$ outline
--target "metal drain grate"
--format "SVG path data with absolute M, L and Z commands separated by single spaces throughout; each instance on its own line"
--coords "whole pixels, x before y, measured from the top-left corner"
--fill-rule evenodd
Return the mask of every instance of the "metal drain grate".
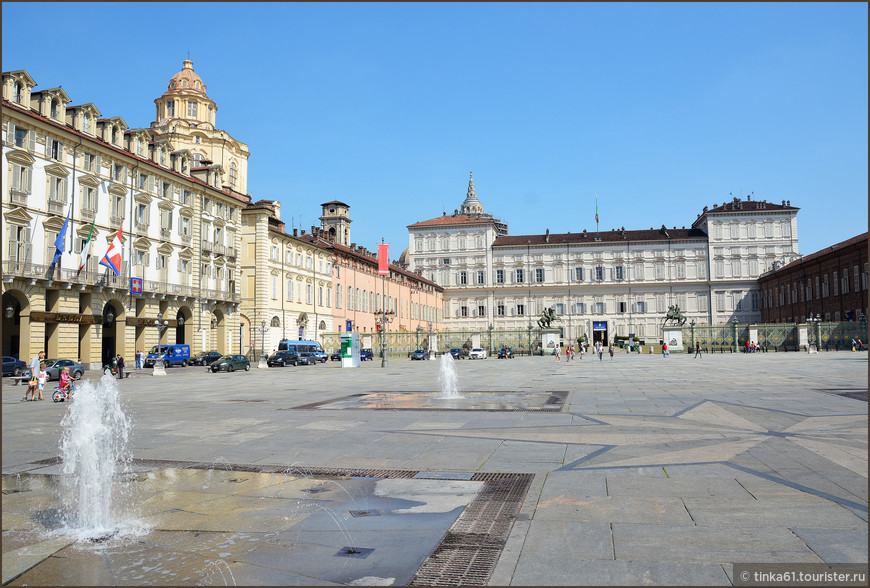
M 437 548 L 421 565 L 409 585 L 433 585 L 446 586 L 469 585 L 486 585 L 499 557 L 533 478 L 534 474 L 486 474 L 478 473 L 471 480 L 486 482 L 475 499 L 464 511 Z
M 337 557 L 347 557 L 351 558 L 364 559 L 368 557 L 374 550 L 373 548 L 347 547 L 343 547 L 339 552 L 334 555 Z

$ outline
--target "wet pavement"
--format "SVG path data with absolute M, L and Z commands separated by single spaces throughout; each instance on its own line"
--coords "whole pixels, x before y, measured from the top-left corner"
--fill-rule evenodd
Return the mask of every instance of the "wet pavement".
M 386 370 L 371 362 L 358 369 L 341 369 L 336 363 L 213 375 L 200 368 L 169 369 L 164 378 L 138 373 L 120 383 L 125 412 L 133 420 L 131 473 L 118 482 L 120 516 L 128 523 L 118 535 L 101 543 L 80 542 L 61 531 L 58 445 L 65 404 L 20 402 L 21 389 L 3 384 L 3 583 L 13 585 L 269 584 L 278 585 L 490 584 L 495 585 L 731 584 L 733 562 L 867 563 L 867 355 L 847 352 L 810 355 L 797 353 L 684 356 L 617 355 L 613 361 L 594 358 L 557 363 L 550 357 L 456 362 L 465 400 L 437 399 L 438 362 L 391 360 Z

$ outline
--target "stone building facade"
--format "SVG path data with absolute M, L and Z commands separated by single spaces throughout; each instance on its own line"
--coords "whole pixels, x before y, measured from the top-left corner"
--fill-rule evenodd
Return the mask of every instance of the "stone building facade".
M 545 308 L 553 307 L 560 320 L 557 324 L 565 344 L 581 336 L 610 342 L 616 336 L 633 335 L 651 342 L 660 340 L 662 321 L 670 306 L 678 306 L 687 318 L 701 324 L 717 324 L 735 320 L 747 324 L 761 319 L 761 300 L 757 277 L 776 264 L 785 264 L 798 257 L 796 207 L 785 201 L 780 204 L 751 200 L 751 196 L 704 208 L 690 227 L 640 230 L 581 231 L 562 234 L 507 235 L 507 226 L 484 212 L 471 181 L 462 211 L 409 225 L 409 266 L 445 288 L 444 320 L 446 329 L 522 329 L 534 324 Z M 473 213 L 465 204 L 475 206 Z
M 239 269 L 239 226 L 242 210 L 251 200 L 226 184 L 220 167 L 195 166 L 192 152 L 179 146 L 188 139 L 179 128 L 171 138 L 162 137 L 148 129 L 130 129 L 121 116 L 104 116 L 93 103 L 74 105 L 61 87 L 35 91 L 36 83 L 24 69 L 2 73 L 3 164 L 2 169 L 3 308 L 2 353 L 28 359 L 43 348 L 49 356 L 77 359 L 96 369 L 117 352 L 131 360 L 137 349 L 145 351 L 157 342 L 190 344 L 192 352 L 211 348 L 225 353 L 237 347 L 239 293 L 236 285 Z M 122 261 L 119 275 L 97 263 L 122 227 Z M 55 240 L 70 215 L 61 259 L 54 265 Z M 90 259 L 79 273 L 80 253 L 90 234 L 93 242 Z M 131 278 L 142 279 L 142 295 L 131 292 Z
M 803 323 L 811 316 L 827 321 L 859 321 L 868 313 L 868 233 L 865 233 L 810 254 L 761 275 L 759 281 L 763 303 L 761 321 L 767 323 Z
M 295 229 L 289 235 L 280 217 L 280 204 L 275 201 L 261 200 L 247 207 L 242 214 L 241 246 L 242 250 L 241 319 L 244 333 L 251 333 L 251 337 L 245 339 L 243 346 L 246 353 L 256 356 L 277 350 L 280 339 L 319 340 L 321 334 L 334 331 L 333 311 L 335 296 L 332 280 L 333 272 L 333 254 L 328 248 L 320 247 L 308 240 Z

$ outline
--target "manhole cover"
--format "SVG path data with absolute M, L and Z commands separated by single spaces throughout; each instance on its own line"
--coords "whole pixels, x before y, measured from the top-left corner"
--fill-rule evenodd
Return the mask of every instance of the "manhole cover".
M 371 548 L 350 547 L 343 547 L 339 552 L 334 555 L 340 557 L 348 557 L 352 558 L 365 559 L 375 550 Z

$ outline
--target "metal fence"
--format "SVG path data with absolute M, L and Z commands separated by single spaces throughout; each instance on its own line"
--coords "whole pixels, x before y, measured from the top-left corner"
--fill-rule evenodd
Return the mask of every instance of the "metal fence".
M 749 325 L 699 325 L 683 325 L 682 333 L 684 345 L 687 351 L 693 350 L 697 341 L 705 352 L 713 352 L 728 353 L 743 349 L 750 335 Z M 817 345 L 820 350 L 830 351 L 837 350 L 850 350 L 852 339 L 867 342 L 867 325 L 859 322 L 823 322 L 807 324 L 807 344 Z M 806 351 L 806 345 L 800 345 L 799 328 L 797 324 L 774 323 L 762 324 L 753 325 L 757 330 L 757 344 L 762 352 L 799 351 Z
M 517 330 L 487 330 L 483 331 L 467 330 L 433 332 L 432 335 L 437 335 L 437 349 L 433 350 L 437 356 L 457 347 L 467 354 L 474 345 L 475 337 L 479 338 L 479 346 L 487 351 L 487 355 L 493 354 L 503 347 L 510 347 L 514 355 L 541 354 L 541 329 L 519 329 Z M 386 347 L 388 357 L 406 357 L 413 351 L 419 349 L 429 351 L 429 331 L 415 331 L 389 332 L 384 333 L 384 347 Z M 323 333 L 321 342 L 327 353 L 340 349 L 340 333 Z M 371 333 L 372 341 L 372 348 L 374 356 L 381 357 L 381 334 Z

